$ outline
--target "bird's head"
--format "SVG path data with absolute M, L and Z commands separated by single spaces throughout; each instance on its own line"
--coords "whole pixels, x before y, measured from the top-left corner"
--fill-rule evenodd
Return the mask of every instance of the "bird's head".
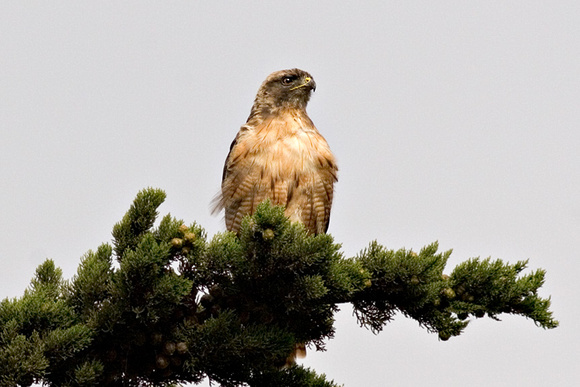
M 313 78 L 308 72 L 298 69 L 288 69 L 274 72 L 268 76 L 261 86 L 256 97 L 256 102 L 263 108 L 269 109 L 286 108 L 292 108 L 305 109 L 310 98 L 311 92 L 315 90 L 316 84 Z

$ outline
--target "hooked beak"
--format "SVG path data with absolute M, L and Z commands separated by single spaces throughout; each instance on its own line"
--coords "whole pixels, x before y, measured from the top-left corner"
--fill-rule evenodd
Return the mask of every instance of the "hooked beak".
M 290 89 L 291 90 L 293 90 L 304 87 L 308 87 L 313 91 L 315 91 L 316 87 L 316 83 L 315 82 L 311 77 L 305 77 L 303 83 Z

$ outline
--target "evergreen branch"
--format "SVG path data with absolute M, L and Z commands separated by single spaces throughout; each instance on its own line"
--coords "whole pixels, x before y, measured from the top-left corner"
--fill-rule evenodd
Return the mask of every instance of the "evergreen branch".
M 334 316 L 339 304 L 351 303 L 360 324 L 378 333 L 399 311 L 444 340 L 458 335 L 466 328 L 468 316 L 497 318 L 502 312 L 528 317 L 543 328 L 555 328 L 558 324 L 549 309 L 550 300 L 539 297 L 538 291 L 544 282 L 545 273 L 542 269 L 523 275 L 527 260 L 509 264 L 496 260 L 475 258 L 460 264 L 448 275 L 443 274 L 450 252 L 439 252 L 437 243 L 430 244 L 417 253 L 411 250 L 389 250 L 374 241 L 356 257 L 345 259 L 330 235 L 309 235 L 301 224 L 291 224 L 281 208 L 262 203 L 253 216 L 244 219 L 239 235 L 221 232 L 208 241 L 202 228 L 195 224 L 188 226 L 168 215 L 154 228 L 158 208 L 166 197 L 162 190 L 146 189 L 139 193 L 126 215 L 113 229 L 114 245 L 105 244 L 83 256 L 75 278 L 68 282 L 62 280 L 62 272 L 49 259 L 38 268 L 30 287 L 21 299 L 3 300 L 0 304 L 0 385 L 29 385 L 36 381 L 51 386 L 167 386 L 182 382 L 198 383 L 206 376 L 224 386 L 303 386 L 336 387 L 325 376 L 292 364 L 291 352 L 301 342 L 324 351 L 325 342 L 334 336 Z M 113 251 L 120 264 L 113 268 Z
M 164 201 L 166 197 L 166 193 L 159 189 L 147 188 L 138 193 L 132 205 L 121 221 L 114 226 L 112 234 L 114 238 L 115 253 L 120 260 L 125 250 L 134 248 L 138 243 L 140 237 L 152 227 L 158 214 L 157 209 Z

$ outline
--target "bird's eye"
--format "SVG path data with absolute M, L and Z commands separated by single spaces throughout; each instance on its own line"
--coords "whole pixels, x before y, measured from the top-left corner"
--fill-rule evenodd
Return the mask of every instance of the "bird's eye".
M 295 79 L 296 79 L 295 77 L 287 76 L 281 79 L 283 80 L 281 81 L 283 85 L 288 85 L 292 84 Z

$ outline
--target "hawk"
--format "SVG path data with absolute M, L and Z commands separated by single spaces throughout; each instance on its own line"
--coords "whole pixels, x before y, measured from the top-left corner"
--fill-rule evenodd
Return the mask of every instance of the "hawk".
M 216 199 L 214 213 L 225 208 L 225 224 L 229 231 L 238 232 L 244 216 L 253 214 L 258 204 L 267 199 L 273 204 L 285 206 L 285 214 L 292 222 L 301 222 L 310 233 L 316 234 L 325 233 L 328 228 L 333 197 L 333 189 L 338 170 L 336 161 L 327 143 L 307 114 L 306 107 L 316 83 L 308 72 L 298 69 L 276 71 L 269 75 L 259 88 L 247 122 L 242 126 L 231 145 L 223 170 L 221 192 Z

